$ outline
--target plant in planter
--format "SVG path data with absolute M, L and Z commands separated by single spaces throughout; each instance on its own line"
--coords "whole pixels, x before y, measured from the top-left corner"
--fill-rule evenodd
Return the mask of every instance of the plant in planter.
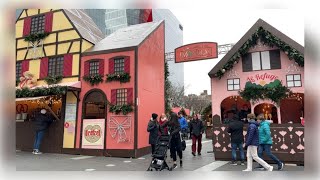
M 48 76 L 45 78 L 44 79 L 45 82 L 49 85 L 56 84 L 60 82 L 62 80 L 63 76 L 59 75 L 55 76 Z
M 48 36 L 49 36 L 50 33 L 46 32 L 42 32 L 44 33 L 37 33 L 31 34 L 25 37 L 24 40 L 28 42 L 35 43 L 33 42 L 37 42 L 44 39 Z
M 93 86 L 96 85 L 102 82 L 103 82 L 103 75 L 97 74 L 95 75 L 91 75 L 83 76 L 83 80 L 90 83 L 92 87 Z
M 106 82 L 116 81 L 120 81 L 120 83 L 122 83 L 129 82 L 131 77 L 129 73 L 116 73 L 112 74 L 107 74 Z
M 131 104 L 116 105 L 110 104 L 109 112 L 115 113 L 116 114 L 120 114 L 122 112 L 123 115 L 125 115 L 133 111 L 133 108 Z

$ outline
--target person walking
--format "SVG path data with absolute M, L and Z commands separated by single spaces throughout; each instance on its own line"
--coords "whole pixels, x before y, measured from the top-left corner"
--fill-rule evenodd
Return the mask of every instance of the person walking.
M 151 145 L 152 153 L 153 154 L 154 154 L 156 142 L 157 142 L 157 139 L 159 135 L 159 125 L 157 121 L 157 119 L 158 115 L 156 113 L 152 113 L 152 116 L 148 124 L 147 130 L 149 133 L 149 144 Z
M 169 121 L 165 122 L 161 127 L 162 128 L 168 127 L 171 138 L 170 145 L 170 152 L 172 156 L 173 160 L 173 164 L 172 169 L 175 169 L 177 166 L 177 154 L 178 154 L 180 161 L 180 166 L 181 168 L 183 164 L 182 159 L 182 153 L 181 142 L 180 131 L 181 129 L 177 114 L 176 113 L 172 113 L 170 116 L 170 117 Z
M 263 114 L 259 114 L 257 119 L 260 125 L 259 130 L 259 140 L 258 155 L 261 159 L 263 155 L 263 152 L 265 152 L 269 158 L 271 158 L 278 166 L 278 170 L 282 170 L 284 166 L 284 163 L 279 160 L 276 156 L 271 153 L 271 147 L 273 143 L 271 135 L 270 126 L 270 122 L 264 119 L 264 115 Z M 258 168 L 261 169 L 265 169 L 261 166 L 256 167 Z
M 188 133 L 188 124 L 185 118 L 180 111 L 179 113 L 178 111 L 179 122 L 181 127 L 181 131 L 182 137 L 183 139 L 187 139 Z
M 198 155 L 201 155 L 202 143 L 202 135 L 204 131 L 204 126 L 202 121 L 200 120 L 199 119 L 197 115 L 195 114 L 190 122 L 190 132 L 192 139 L 192 155 L 195 156 L 196 148 L 196 142 L 198 142 L 198 147 L 197 149 Z
M 46 109 L 41 109 L 40 113 L 37 113 L 34 120 L 34 125 L 35 135 L 33 149 L 33 154 L 42 154 L 42 152 L 40 152 L 40 148 L 44 135 L 46 131 L 49 127 L 53 121 L 53 117 L 48 113 L 47 113 Z
M 271 166 L 262 159 L 258 157 L 257 152 L 257 148 L 259 144 L 259 139 L 258 122 L 255 121 L 255 115 L 253 114 L 248 114 L 248 119 L 249 124 L 247 132 L 247 136 L 245 145 L 245 149 L 247 149 L 247 168 L 244 170 L 242 171 L 252 171 L 252 167 L 253 159 L 269 171 L 271 171 L 273 170 L 273 166 Z
M 232 160 L 231 165 L 237 165 L 237 156 L 236 152 L 238 148 L 240 152 L 241 164 L 241 165 L 245 165 L 244 162 L 245 156 L 244 158 L 243 142 L 244 136 L 243 138 L 243 133 L 244 121 L 243 121 L 239 119 L 237 114 L 234 114 L 234 115 L 229 124 L 227 132 L 231 134 L 231 140 L 232 156 Z

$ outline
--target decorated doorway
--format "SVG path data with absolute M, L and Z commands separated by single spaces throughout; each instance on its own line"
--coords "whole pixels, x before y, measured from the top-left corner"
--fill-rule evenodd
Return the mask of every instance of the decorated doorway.
M 281 118 L 281 122 L 284 123 L 292 122 L 293 123 L 299 123 L 301 122 L 300 117 L 304 117 L 304 94 L 302 93 L 293 93 L 287 98 L 281 101 L 280 108 Z
M 268 120 L 272 120 L 274 122 L 272 123 L 278 124 L 278 118 L 277 109 L 273 104 L 267 103 L 263 103 L 258 105 L 254 108 L 254 113 L 257 117 L 260 114 L 264 114 L 264 118 Z
M 226 98 L 221 102 L 221 104 L 220 109 L 221 107 L 221 112 L 222 122 L 223 122 L 227 119 L 229 119 L 233 117 L 233 112 L 232 114 L 231 110 L 241 111 L 245 111 L 248 113 L 252 112 L 250 111 L 251 107 L 250 102 L 246 101 L 242 98 L 239 96 L 230 96 Z

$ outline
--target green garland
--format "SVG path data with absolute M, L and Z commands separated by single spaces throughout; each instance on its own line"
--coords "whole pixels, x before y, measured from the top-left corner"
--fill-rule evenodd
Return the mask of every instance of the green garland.
M 169 67 L 167 62 L 165 62 L 165 110 L 166 114 L 171 114 L 171 109 L 169 101 L 169 91 L 171 87 L 171 83 L 168 78 L 170 74 L 169 71 Z
M 60 82 L 63 78 L 63 76 L 59 75 L 55 76 L 48 76 L 45 78 L 44 79 L 45 82 L 49 85 L 56 84 Z
M 206 108 L 205 106 L 205 110 L 204 108 L 201 114 L 203 116 L 207 115 L 208 113 L 212 111 L 212 106 L 210 103 Z
M 129 113 L 133 111 L 133 108 L 131 104 L 116 105 L 110 104 L 109 112 L 115 113 L 116 114 L 120 114 L 122 112 L 123 115 L 127 115 Z
M 92 87 L 93 86 L 96 85 L 102 82 L 103 82 L 103 75 L 97 74 L 95 75 L 91 75 L 83 76 L 83 80 L 90 83 Z
M 17 79 L 16 82 L 16 86 L 18 86 L 20 82 L 20 79 Z
M 42 39 L 44 39 L 48 36 L 49 36 L 50 33 L 46 32 L 42 33 L 37 33 L 31 34 L 25 37 L 24 40 L 25 41 L 34 43 L 32 42 L 34 42 L 38 41 Z
M 129 82 L 131 77 L 129 73 L 116 73 L 112 74 L 107 74 L 106 82 L 116 81 L 120 81 L 120 83 L 122 83 Z
M 285 86 L 281 85 L 283 84 L 278 80 L 275 80 L 275 81 L 271 83 L 264 86 L 259 85 L 249 82 L 247 82 L 245 87 L 244 90 L 239 90 L 239 94 L 243 99 L 247 101 L 251 101 L 254 103 L 259 101 L 260 100 L 268 99 L 272 101 L 277 105 L 280 105 L 281 100 L 286 98 L 293 92 Z
M 43 96 L 54 95 L 63 95 L 67 93 L 67 86 L 53 86 L 55 87 L 44 88 L 40 88 L 30 89 L 28 88 L 16 89 L 16 98 L 33 97 Z
M 263 44 L 265 44 L 271 47 L 275 46 L 286 53 L 288 56 L 290 60 L 294 59 L 296 64 L 297 64 L 302 67 L 304 66 L 304 56 L 299 52 L 295 49 L 285 43 L 278 38 L 262 28 L 263 27 L 259 27 L 256 31 L 240 48 L 228 61 L 222 68 L 216 72 L 214 76 L 219 78 L 220 80 L 222 76 L 223 76 L 225 72 L 232 69 L 234 65 L 238 63 L 240 57 L 247 53 L 250 48 L 255 46 L 257 44 L 257 40 L 260 38 Z

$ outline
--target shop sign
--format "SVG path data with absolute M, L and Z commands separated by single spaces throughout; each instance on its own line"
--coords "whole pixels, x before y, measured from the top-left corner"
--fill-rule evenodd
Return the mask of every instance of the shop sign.
M 201 42 L 199 43 L 195 43 L 182 46 L 175 49 L 175 63 L 178 63 L 192 61 L 200 60 L 217 58 L 218 56 L 218 47 L 217 43 L 213 42 Z
M 103 149 L 104 141 L 104 135 L 105 119 L 84 119 L 83 121 L 82 140 L 82 148 L 93 149 Z
M 272 82 L 277 79 L 278 79 L 278 76 L 276 75 L 265 73 L 263 74 L 258 74 L 250 76 L 247 78 L 247 82 L 248 80 L 249 82 L 259 84 L 263 86 L 268 83 Z
M 74 148 L 75 132 L 76 120 L 77 108 L 77 104 L 75 103 L 68 103 L 66 104 L 65 113 L 65 117 L 64 130 L 63 147 L 64 148 Z

